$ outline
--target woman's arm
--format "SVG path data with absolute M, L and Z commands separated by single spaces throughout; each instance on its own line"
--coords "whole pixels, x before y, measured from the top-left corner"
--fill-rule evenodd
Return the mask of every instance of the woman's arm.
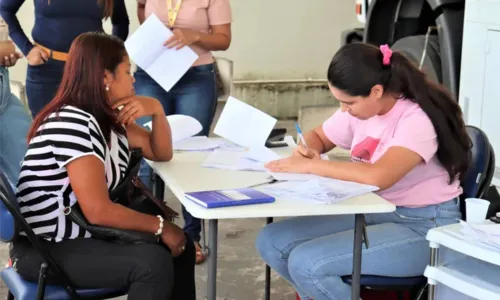
M 142 3 L 138 1 L 137 6 L 137 15 L 139 22 L 139 24 L 142 24 L 145 20 L 145 1 Z
M 209 51 L 227 50 L 231 41 L 231 24 L 225 24 L 223 25 L 219 25 L 211 26 L 211 33 L 205 33 L 189 29 L 179 28 L 172 29 L 173 35 L 163 44 L 169 48 L 175 47 L 179 49 L 185 46 L 195 44 L 200 46 Z
M 423 161 L 422 157 L 415 152 L 403 147 L 390 147 L 382 157 L 373 164 L 361 162 L 343 162 L 337 161 L 309 160 L 309 173 L 317 175 L 341 180 L 350 181 L 377 186 L 382 190 L 389 188 L 400 180 L 408 173 Z
M 99 158 L 93 155 L 86 155 L 73 160 L 66 165 L 67 171 L 71 185 L 80 206 L 85 217 L 91 224 L 119 229 L 139 231 L 155 234 L 161 229 L 159 218 L 155 216 L 144 214 L 115 203 L 110 200 L 106 182 L 104 164 Z M 174 257 L 180 255 L 185 249 L 186 238 L 182 230 L 174 224 L 164 220 L 161 232 L 161 239 L 171 250 Z
M 18 19 L 16 15 L 19 9 L 26 0 L 0 0 L 0 13 L 2 17 L 7 24 L 9 29 L 10 36 L 14 42 L 20 49 L 25 56 L 29 53 L 34 46 L 23 31 Z
M 130 21 L 129 20 L 127 11 L 124 0 L 114 0 L 113 12 L 111 18 L 112 26 L 113 24 L 112 31 L 113 35 L 118 37 L 124 41 L 126 40 L 129 32 L 129 25 Z
M 142 96 L 132 96 L 119 101 L 113 105 L 116 107 L 123 106 L 116 120 L 126 126 L 127 136 L 130 148 L 140 147 L 145 158 L 154 161 L 167 161 L 171 160 L 173 156 L 172 139 L 171 130 L 160 102 L 153 98 Z M 134 123 L 135 120 L 144 116 L 152 116 L 152 131 L 148 131 L 142 127 Z
M 225 24 L 223 25 L 218 25 L 210 26 L 211 29 L 209 33 L 198 32 L 199 36 L 197 40 L 196 44 L 202 47 L 207 50 L 214 51 L 223 51 L 228 49 L 230 45 L 231 41 L 231 24 Z
M 175 28 L 173 31 L 174 35 L 165 42 L 165 45 L 170 48 L 175 47 L 179 49 L 187 45 L 195 44 L 209 51 L 215 51 L 226 50 L 229 48 L 231 41 L 231 26 L 232 16 L 230 4 L 228 0 L 210 0 L 207 10 L 207 15 L 210 28 L 209 33 L 200 32 L 188 29 L 180 28 Z
M 70 182 L 73 190 L 84 215 L 89 222 L 96 225 L 128 230 L 133 230 L 151 233 L 156 233 L 159 228 L 159 220 L 157 217 L 140 213 L 118 204 L 113 203 L 109 198 L 108 190 L 106 185 L 104 164 L 100 159 L 93 155 L 87 155 L 76 159 L 68 163 L 66 167 Z
M 307 145 L 307 147 L 316 151 L 321 154 L 329 151 L 333 149 L 336 145 L 331 142 L 326 136 L 323 130 L 322 126 L 319 126 L 303 135 Z M 301 144 L 300 140 L 299 142 L 299 146 Z

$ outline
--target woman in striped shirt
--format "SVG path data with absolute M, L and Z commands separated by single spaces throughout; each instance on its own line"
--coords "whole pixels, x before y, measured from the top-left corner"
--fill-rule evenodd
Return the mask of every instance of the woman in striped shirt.
M 177 226 L 158 217 L 141 213 L 112 202 L 109 198 L 109 193 L 123 177 L 129 161 L 129 148 L 141 147 L 145 158 L 155 161 L 169 161 L 173 155 L 170 128 L 161 105 L 156 99 L 135 96 L 133 87 L 134 79 L 130 71 L 131 65 L 122 41 L 105 33 L 83 33 L 72 44 L 61 84 L 55 97 L 37 116 L 29 133 L 29 147 L 23 163 L 17 189 L 18 199 L 23 216 L 37 235 L 43 239 L 48 250 L 77 286 L 83 288 L 130 286 L 128 299 L 195 299 L 194 269 L 195 259 L 194 245 Z M 161 244 L 121 244 L 96 239 L 64 215 L 64 208 L 78 203 L 89 223 L 109 227 L 155 233 L 161 238 Z M 14 244 L 12 255 L 18 271 L 25 279 L 36 280 L 42 259 L 26 240 L 22 239 Z M 150 132 L 133 123 L 138 117 L 152 116 L 154 130 Z

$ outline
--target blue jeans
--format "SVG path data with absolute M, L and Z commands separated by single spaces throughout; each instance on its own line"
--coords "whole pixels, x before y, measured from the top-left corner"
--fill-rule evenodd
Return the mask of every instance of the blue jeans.
M 56 93 L 61 81 L 64 69 L 65 62 L 51 59 L 50 59 L 45 63 L 38 66 L 32 66 L 28 65 L 26 83 L 26 91 L 29 107 L 33 117 L 34 117 L 52 100 Z
M 191 67 L 168 93 L 150 77 L 146 72 L 139 68 L 135 73 L 135 89 L 137 95 L 149 96 L 158 99 L 161 103 L 165 111 L 166 115 L 177 114 L 182 114 L 191 116 L 195 118 L 201 123 L 203 128 L 199 135 L 203 135 L 208 136 L 215 112 L 217 101 L 217 94 L 214 67 L 213 64 L 196 66 Z M 200 220 L 190 215 L 183 206 L 182 211 L 185 222 L 184 231 L 196 242 L 200 241 L 201 224 Z M 147 186 L 149 181 L 149 177 L 151 169 L 143 160 L 139 173 L 141 179 Z M 138 124 L 143 125 L 147 122 L 151 121 L 151 117 L 145 117 L 137 120 Z
M 31 117 L 18 98 L 11 93 L 9 79 L 9 73 L 5 68 L 0 67 L 0 154 L 0 170 L 4 172 L 12 185 L 16 185 L 19 176 L 21 165 L 27 150 L 27 142 L 26 140 L 28 131 L 31 124 Z
M 295 287 L 302 299 L 312 298 L 316 300 L 333 299 L 345 300 L 351 298 L 351 287 L 342 281 L 341 277 L 352 273 L 354 215 L 349 215 L 332 216 L 298 217 L 267 225 L 258 235 L 256 246 L 261 256 L 267 264 Z M 369 248 L 362 247 L 362 274 L 399 277 L 422 275 L 429 261 L 430 254 L 429 245 L 425 238 L 427 231 L 432 228 L 457 222 L 461 217 L 457 198 L 441 204 L 419 208 L 398 207 L 394 213 L 374 214 L 366 214 Z

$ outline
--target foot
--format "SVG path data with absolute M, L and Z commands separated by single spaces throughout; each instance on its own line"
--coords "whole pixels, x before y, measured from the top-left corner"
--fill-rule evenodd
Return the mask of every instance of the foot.
M 199 242 L 195 242 L 194 244 L 196 252 L 196 264 L 199 264 L 205 261 L 206 257 L 203 251 Z

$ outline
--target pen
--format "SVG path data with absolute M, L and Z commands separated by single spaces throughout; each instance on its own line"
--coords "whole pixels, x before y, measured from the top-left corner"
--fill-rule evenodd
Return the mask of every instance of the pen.
M 297 132 L 297 133 L 302 144 L 307 148 L 308 148 L 305 140 L 301 130 L 297 122 L 296 121 L 295 125 Z

